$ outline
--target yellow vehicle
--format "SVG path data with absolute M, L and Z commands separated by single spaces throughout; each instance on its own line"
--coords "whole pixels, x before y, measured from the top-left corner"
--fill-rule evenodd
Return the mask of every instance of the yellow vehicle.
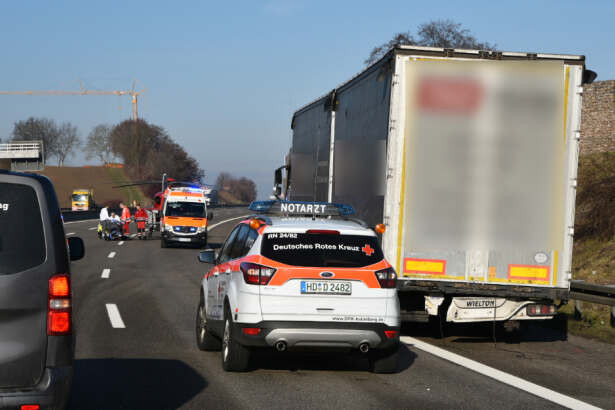
M 74 189 L 71 198 L 71 205 L 72 211 L 85 211 L 95 209 L 94 194 L 93 189 Z

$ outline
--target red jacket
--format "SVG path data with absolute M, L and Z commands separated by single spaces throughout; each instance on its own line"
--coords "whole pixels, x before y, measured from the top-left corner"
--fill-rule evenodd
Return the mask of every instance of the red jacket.
M 124 207 L 122 211 L 121 218 L 122 222 L 129 222 L 131 217 L 130 211 L 128 207 Z
M 141 210 L 137 210 L 135 214 L 135 218 L 137 223 L 137 227 L 140 229 L 144 229 L 148 218 L 148 214 L 147 213 L 144 209 L 139 209 Z

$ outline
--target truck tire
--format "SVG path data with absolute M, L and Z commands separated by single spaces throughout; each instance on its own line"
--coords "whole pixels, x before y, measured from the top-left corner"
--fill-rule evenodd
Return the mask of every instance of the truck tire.
M 221 357 L 223 370 L 229 372 L 245 372 L 248 368 L 250 355 L 250 351 L 247 347 L 240 344 L 233 338 L 233 331 L 234 325 L 228 304 L 225 308 L 224 323 L 224 332 L 222 340 Z
M 213 351 L 221 349 L 221 340 L 212 334 L 207 325 L 206 310 L 203 293 L 201 293 L 196 315 L 196 342 L 199 349 L 203 351 Z
M 399 343 L 393 347 L 385 350 L 376 350 L 369 353 L 369 362 L 370 372 L 375 373 L 398 373 L 399 347 Z

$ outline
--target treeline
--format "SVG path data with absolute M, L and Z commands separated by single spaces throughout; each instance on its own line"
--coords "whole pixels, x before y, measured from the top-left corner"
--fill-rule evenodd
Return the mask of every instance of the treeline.
M 197 161 L 186 153 L 184 149 L 171 138 L 164 128 L 151 124 L 144 120 L 127 120 L 115 125 L 107 125 L 103 124 L 95 126 L 85 139 L 81 140 L 77 127 L 68 122 L 58 124 L 52 119 L 31 117 L 26 120 L 16 122 L 9 141 L 43 141 L 43 154 L 46 162 L 55 157 L 59 166 L 63 166 L 66 159 L 74 155 L 82 148 L 88 159 L 96 159 L 105 164 L 117 161 L 123 162 L 125 169 L 132 178 L 142 180 L 161 180 L 162 173 L 166 173 L 178 180 L 201 182 L 204 174 Z M 159 190 L 159 186 L 152 186 L 151 191 Z
M 171 138 L 163 128 L 149 123 L 143 120 L 126 120 L 111 128 L 106 138 L 113 154 L 123 160 L 124 166 L 133 178 L 143 180 L 160 180 L 163 172 L 177 180 L 201 182 L 204 172 L 194 158 L 188 155 L 184 149 Z M 148 190 L 150 194 L 159 190 L 159 186 L 154 185 Z
M 82 144 L 79 136 L 77 127 L 68 122 L 58 124 L 52 119 L 31 117 L 26 120 L 15 122 L 12 136 L 8 141 L 43 141 L 43 155 L 46 162 L 52 158 L 56 158 L 59 166 L 63 165 L 66 159 L 75 154 Z
M 255 183 L 250 179 L 243 177 L 238 178 L 234 177 L 228 172 L 221 172 L 217 177 L 215 185 L 218 190 L 228 192 L 239 201 L 243 203 L 248 203 L 256 199 L 257 192 Z

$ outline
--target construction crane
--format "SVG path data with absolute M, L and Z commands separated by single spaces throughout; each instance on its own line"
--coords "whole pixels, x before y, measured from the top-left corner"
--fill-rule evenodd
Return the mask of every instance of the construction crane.
M 118 95 L 116 96 L 130 95 L 132 104 L 132 117 L 134 121 L 138 120 L 138 97 L 144 93 L 146 89 L 142 89 L 141 91 L 135 91 L 135 82 L 133 81 L 132 89 L 127 91 L 113 91 L 91 90 L 86 90 L 81 84 L 81 91 L 75 91 L 52 90 L 32 91 L 0 91 L 0 95 Z

